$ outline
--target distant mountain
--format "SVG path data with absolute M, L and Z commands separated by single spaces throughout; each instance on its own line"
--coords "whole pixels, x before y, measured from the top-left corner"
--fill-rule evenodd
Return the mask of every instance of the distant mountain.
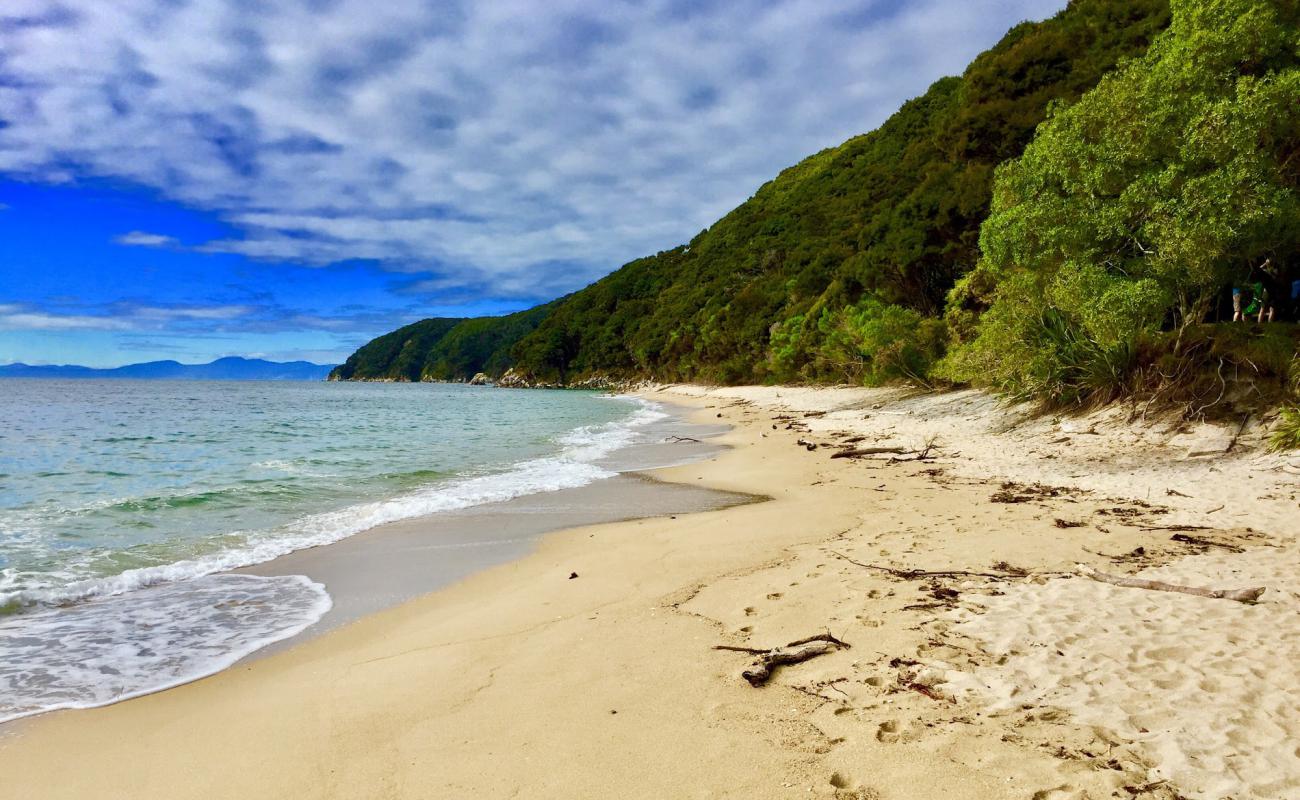
M 225 357 L 206 364 L 182 364 L 173 360 L 156 361 L 126 365 L 117 368 L 101 369 L 72 365 L 29 365 L 21 363 L 0 366 L 0 377 L 47 378 L 79 379 L 108 378 L 171 380 L 276 380 L 323 381 L 334 365 L 321 365 L 305 361 L 279 362 L 238 357 Z

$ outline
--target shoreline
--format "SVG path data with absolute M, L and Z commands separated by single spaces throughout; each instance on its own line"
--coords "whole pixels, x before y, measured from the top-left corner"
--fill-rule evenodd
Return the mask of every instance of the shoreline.
M 541 538 L 557 531 L 593 525 L 724 508 L 757 500 L 747 494 L 719 491 L 655 479 L 653 472 L 710 458 L 726 448 L 714 441 L 726 428 L 688 420 L 689 409 L 663 399 L 655 403 L 667 417 L 648 424 L 640 434 L 647 439 L 616 450 L 592 464 L 614 471 L 613 475 L 581 486 L 522 495 L 515 498 L 386 523 L 325 545 L 290 552 L 269 561 L 234 570 L 233 574 L 277 577 L 302 575 L 325 586 L 333 605 L 309 628 L 246 655 L 240 663 L 280 652 L 361 619 L 444 588 L 484 570 L 529 556 Z M 663 441 L 668 430 L 691 439 L 674 443 Z
M 531 491 L 514 497 L 400 519 L 243 566 L 150 585 L 131 593 L 87 600 L 85 609 L 116 601 L 125 625 L 157 630 L 161 620 L 139 610 L 170 603 L 169 617 L 181 612 L 176 603 L 189 595 L 198 599 L 185 607 L 211 608 L 210 601 L 228 591 L 232 608 L 249 609 L 281 599 L 294 605 L 292 625 L 278 628 L 250 617 L 243 622 L 261 634 L 235 646 L 208 645 L 216 636 L 195 634 L 189 651 L 181 643 L 175 651 L 183 666 L 162 665 L 164 671 L 150 676 L 140 670 L 119 681 L 114 698 L 103 696 L 0 719 L 0 736 L 43 714 L 85 711 L 181 686 L 292 647 L 361 618 L 444 587 L 481 570 L 522 557 L 533 549 L 538 538 L 552 531 L 592 524 L 725 507 L 755 499 L 654 480 L 645 471 L 704 459 L 722 449 L 712 441 L 726 426 L 688 423 L 679 404 L 636 401 L 628 418 L 594 428 L 597 432 L 617 422 L 614 430 L 598 435 L 578 461 L 597 472 L 593 481 L 565 488 Z M 51 617 L 62 638 L 101 639 L 103 630 L 63 616 Z M 178 629 L 204 630 L 207 619 L 189 618 Z M 533 462 L 525 460 L 499 472 L 508 477 Z M 83 659 L 70 644 L 66 658 Z M 163 649 L 144 642 L 140 648 L 163 653 Z M 642 410 L 652 410 L 651 418 L 636 420 Z M 464 475 L 451 478 L 452 486 L 469 479 Z M 563 435 L 567 437 L 592 427 L 581 426 Z M 606 401 L 627 404 L 629 395 Z
M 943 446 L 936 461 L 830 460 L 825 447 L 892 415 L 895 438 L 926 436 L 925 415 L 885 392 L 799 389 L 706 390 L 674 386 L 665 399 L 695 405 L 700 420 L 734 425 L 720 440 L 733 447 L 708 461 L 657 471 L 664 480 L 772 498 L 766 502 L 686 515 L 603 524 L 548 533 L 531 554 L 287 649 L 188 685 L 107 707 L 30 719 L 20 734 L 0 739 L 0 767 L 14 796 L 276 797 L 280 796 L 785 797 L 1099 797 L 1146 784 L 1158 766 L 1136 741 L 1106 743 L 1094 729 L 1046 706 L 1004 713 L 956 688 L 955 672 L 988 677 L 997 665 L 959 630 L 960 616 L 1012 589 L 1081 584 L 1042 576 L 1078 561 L 1116 568 L 1080 548 L 1118 555 L 1144 546 L 1151 563 L 1176 560 L 1189 550 L 1143 527 L 1207 512 L 1171 493 L 1165 513 L 1099 492 L 1029 493 L 1024 501 L 989 502 L 1004 481 L 977 474 L 984 439 Z M 713 645 L 769 646 L 828 630 L 855 646 L 778 672 L 770 685 L 757 690 L 737 677 L 747 658 Z M 992 563 L 1015 564 L 1031 574 L 1012 582 L 903 580 L 876 568 L 986 571 Z M 1234 528 L 1212 533 L 1235 547 L 1283 544 L 1280 530 Z M 1259 500 L 1244 511 L 1263 526 L 1294 511 L 1294 499 Z M 1088 754 L 1108 750 L 1119 766 L 1103 768 Z M 1241 459 L 1218 460 L 1224 484 Z M 76 770 L 58 766 L 70 751 L 80 754 Z M 992 438 L 1014 465 L 1016 448 Z M 1165 593 L 1135 592 L 1160 604 Z M 1136 796 L 1165 797 L 1158 786 Z

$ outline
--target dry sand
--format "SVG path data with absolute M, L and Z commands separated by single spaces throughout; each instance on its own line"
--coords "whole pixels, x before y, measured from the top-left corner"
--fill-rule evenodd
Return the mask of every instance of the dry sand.
M 666 387 L 669 397 L 736 426 L 725 438 L 735 448 L 707 462 L 660 471 L 663 479 L 772 497 L 767 502 L 696 514 L 574 529 L 549 536 L 537 552 L 283 652 L 184 687 L 97 710 L 54 714 L 31 721 L 0 741 L 0 797 L 461 798 L 922 798 L 1297 797 L 1297 654 L 1296 463 L 1256 454 L 1259 432 L 1249 424 L 1229 450 L 1235 429 L 1131 425 L 1111 414 L 1079 420 L 1030 419 L 975 392 L 921 397 L 864 390 Z M 1270 586 L 1260 606 L 1111 586 L 1064 576 L 1079 560 L 1116 573 L 1149 566 L 1169 581 Z M 853 647 L 783 669 L 762 689 L 738 677 L 749 657 L 711 647 L 778 644 L 829 629 Z M 938 436 L 933 462 L 831 459 L 828 442 L 921 444 Z M 1020 573 L 1023 577 L 900 577 L 878 568 Z M 1205 525 L 1193 535 L 1246 548 L 1244 553 L 1169 540 L 1174 525 Z

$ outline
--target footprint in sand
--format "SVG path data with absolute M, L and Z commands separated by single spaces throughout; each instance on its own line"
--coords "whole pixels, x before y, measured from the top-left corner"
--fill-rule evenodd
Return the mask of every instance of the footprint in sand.
M 834 772 L 830 777 L 829 782 L 834 789 L 834 799 L 839 800 L 879 800 L 880 796 L 875 790 L 867 787 L 853 786 L 851 781 L 838 772 Z
M 780 599 L 783 595 L 779 592 L 770 593 L 766 595 L 766 599 L 771 600 L 776 600 Z
M 877 740 L 886 743 L 891 743 L 898 742 L 901 738 L 901 724 L 896 720 L 888 720 L 879 724 L 876 734 Z
M 756 608 L 751 606 L 752 607 L 747 607 L 742 610 L 746 616 L 753 616 L 756 612 Z

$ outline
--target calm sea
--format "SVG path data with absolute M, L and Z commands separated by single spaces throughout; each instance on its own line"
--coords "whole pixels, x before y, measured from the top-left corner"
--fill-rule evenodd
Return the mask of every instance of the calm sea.
M 331 605 L 324 587 L 302 576 L 262 577 L 222 572 L 349 536 L 379 524 L 590 483 L 613 474 L 596 462 L 636 442 L 663 413 L 644 401 L 578 392 L 515 391 L 437 384 L 387 384 L 8 380 L 0 380 L 0 721 L 51 709 L 99 705 L 208 675 L 269 643 L 294 635 L 320 618 Z

